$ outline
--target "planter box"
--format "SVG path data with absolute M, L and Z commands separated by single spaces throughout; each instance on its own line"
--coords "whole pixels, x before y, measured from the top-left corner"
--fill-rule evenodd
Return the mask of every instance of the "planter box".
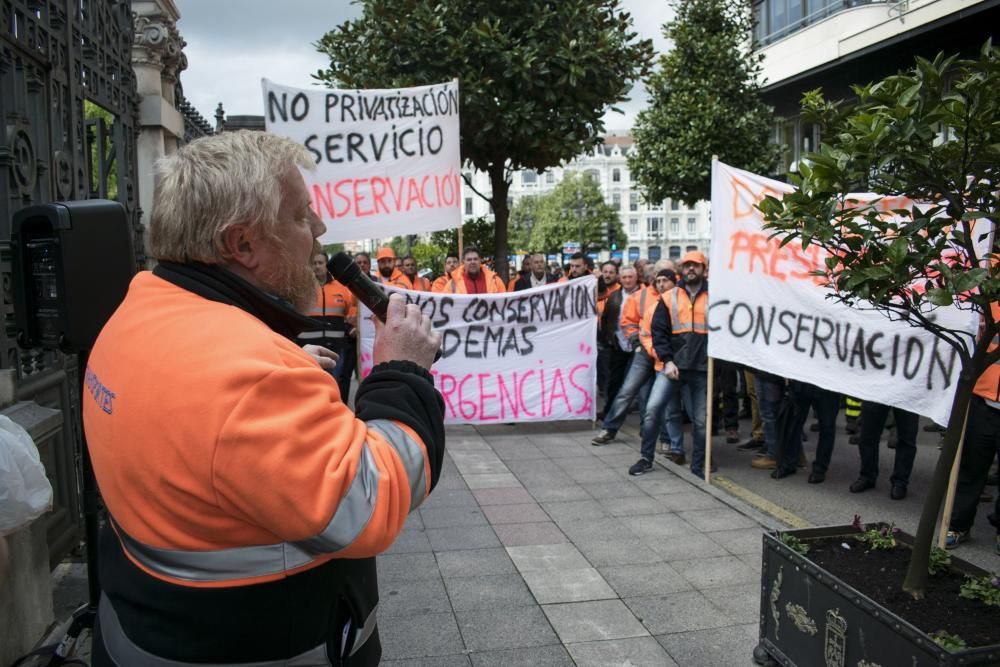
M 760 643 L 754 651 L 754 657 L 758 664 L 796 665 L 802 667 L 879 667 L 902 666 L 1000 665 L 1000 645 L 965 649 L 953 652 L 944 649 L 926 634 L 783 544 L 774 533 L 766 533 L 763 539 L 763 550 Z M 857 535 L 859 531 L 851 525 L 787 531 L 783 531 L 801 540 Z M 973 576 L 986 575 L 984 571 L 952 556 L 952 569 Z M 911 545 L 914 538 L 900 531 L 896 536 L 901 543 Z

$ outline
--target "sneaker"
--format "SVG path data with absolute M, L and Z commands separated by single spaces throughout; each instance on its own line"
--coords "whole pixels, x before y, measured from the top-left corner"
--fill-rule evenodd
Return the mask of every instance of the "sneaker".
M 739 433 L 737 429 L 726 429 L 726 442 L 729 444 L 734 444 L 739 442 Z
M 947 532 L 945 542 L 945 549 L 950 550 L 955 548 L 970 539 L 970 531 L 950 531 Z
M 777 467 L 777 461 L 772 457 L 764 455 L 764 456 L 757 457 L 752 460 L 750 466 L 756 469 L 772 470 Z
M 628 473 L 633 476 L 638 476 L 646 473 L 652 470 L 653 466 L 652 462 L 642 458 L 629 468 Z
M 592 439 L 591 444 L 595 446 L 598 446 L 609 443 L 615 439 L 617 431 L 604 429 L 599 435 Z
M 736 449 L 740 451 L 758 451 L 764 447 L 763 441 L 751 439 L 747 442 L 737 446 Z

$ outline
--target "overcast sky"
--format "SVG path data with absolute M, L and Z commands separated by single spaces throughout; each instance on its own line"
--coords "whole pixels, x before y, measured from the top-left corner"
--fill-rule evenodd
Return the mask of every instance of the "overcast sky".
M 221 101 L 227 114 L 263 114 L 260 78 L 266 78 L 289 86 L 313 87 L 312 73 L 329 65 L 329 60 L 312 46 L 323 34 L 344 22 L 360 15 L 360 6 L 345 0 L 251 0 L 174 0 L 182 16 L 177 26 L 187 44 L 184 50 L 188 60 L 188 67 L 181 75 L 184 94 L 201 114 L 213 125 L 216 106 Z M 673 14 L 666 0 L 623 0 L 623 5 L 631 13 L 640 36 L 652 39 L 658 52 L 666 47 L 660 28 Z M 607 114 L 606 123 L 608 130 L 624 130 L 630 128 L 636 113 L 645 106 L 645 95 L 640 86 L 632 93 L 633 100 L 621 106 L 627 115 Z

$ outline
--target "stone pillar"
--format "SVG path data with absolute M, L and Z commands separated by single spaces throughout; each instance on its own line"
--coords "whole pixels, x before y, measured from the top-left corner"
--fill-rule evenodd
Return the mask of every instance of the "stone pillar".
M 175 90 L 178 75 L 187 65 L 186 57 L 183 53 L 184 42 L 177 29 L 176 22 L 180 14 L 173 0 L 133 0 L 134 38 L 132 52 L 132 63 L 136 76 L 139 101 L 139 135 L 137 141 L 138 164 L 137 169 L 139 201 L 142 211 L 142 222 L 147 228 L 152 207 L 154 187 L 153 164 L 160 158 L 176 151 L 178 142 L 184 135 L 183 119 L 175 106 Z

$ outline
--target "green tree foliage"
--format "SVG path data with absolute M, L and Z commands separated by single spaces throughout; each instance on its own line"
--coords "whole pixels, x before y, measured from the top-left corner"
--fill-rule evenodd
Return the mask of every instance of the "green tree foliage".
M 430 269 L 435 277 L 442 274 L 444 270 L 444 261 L 447 251 L 447 247 L 430 243 L 416 243 L 411 250 L 419 270 L 420 269 Z
M 92 197 L 101 197 L 114 200 L 118 200 L 117 164 L 112 134 L 114 130 L 115 116 L 109 111 L 89 100 L 84 100 L 84 112 L 88 136 L 87 147 L 90 157 L 90 192 Z M 103 160 L 106 172 L 103 184 L 102 182 L 100 164 Z
M 831 297 L 852 305 L 876 309 L 890 317 L 930 331 L 956 351 L 961 371 L 941 452 L 920 519 L 904 590 L 921 598 L 926 584 L 932 539 L 975 381 L 985 368 L 1000 360 L 1000 349 L 987 349 L 999 327 L 992 308 L 1000 298 L 1000 247 L 995 236 L 991 237 L 989 220 L 1000 220 L 1000 85 L 1000 50 L 987 43 L 974 61 L 940 55 L 932 61 L 918 58 L 914 69 L 866 86 L 853 88 L 858 100 L 850 105 L 826 101 L 818 90 L 803 97 L 803 116 L 822 125 L 824 139 L 817 152 L 805 156 L 798 175 L 790 175 L 798 190 L 779 199 L 768 197 L 759 206 L 770 228 L 787 242 L 818 246 L 828 253 L 824 275 L 832 289 Z M 934 309 L 955 305 L 979 313 L 983 326 L 977 341 L 934 320 Z M 927 204 L 910 211 L 891 206 L 891 198 L 902 195 Z M 848 192 L 872 192 L 881 198 L 873 203 L 847 199 Z M 989 240 L 992 245 L 980 252 L 975 243 Z
M 573 241 L 580 243 L 583 250 L 606 247 L 605 227 L 609 225 L 617 231 L 619 243 L 624 243 L 625 235 L 617 211 L 605 202 L 598 185 L 591 177 L 585 174 L 567 174 L 552 191 L 539 198 L 535 206 L 537 215 L 530 237 L 530 249 L 548 253 L 560 252 L 564 242 Z
M 770 173 L 778 156 L 778 148 L 769 142 L 773 117 L 770 109 L 761 102 L 758 95 L 762 56 L 751 53 L 748 38 L 753 26 L 750 0 L 679 0 L 676 4 L 676 18 L 663 27 L 664 36 L 673 43 L 673 49 L 660 57 L 657 71 L 646 81 L 651 105 L 639 114 L 633 132 L 636 150 L 629 156 L 629 166 L 650 201 L 680 199 L 692 204 L 698 199 L 710 199 L 710 169 L 713 154 L 728 164 L 759 173 Z
M 494 255 L 507 257 L 508 194 L 511 172 L 525 167 L 540 171 L 570 159 L 599 142 L 603 127 L 602 116 L 609 106 L 625 100 L 633 81 L 647 73 L 653 52 L 650 40 L 638 40 L 629 14 L 620 10 L 620 0 L 563 0 L 558 2 L 471 0 L 363 0 L 363 15 L 326 34 L 316 46 L 332 60 L 329 69 L 319 71 L 314 77 L 327 84 L 361 88 L 381 88 L 430 84 L 459 78 L 462 158 L 490 176 L 491 192 L 487 198 L 495 213 Z M 507 262 L 497 262 L 502 276 L 506 278 Z
M 531 231 L 540 219 L 540 204 L 543 198 L 538 196 L 524 196 L 515 203 L 510 212 L 509 231 L 509 245 L 513 251 L 522 253 L 534 250 L 531 244 Z
M 490 248 L 494 247 L 494 224 L 485 217 L 467 219 L 462 228 L 463 242 L 463 247 L 474 246 L 480 249 L 481 253 L 488 254 Z M 457 230 L 438 231 L 431 234 L 431 244 L 445 247 L 449 253 L 458 253 L 458 234 Z

